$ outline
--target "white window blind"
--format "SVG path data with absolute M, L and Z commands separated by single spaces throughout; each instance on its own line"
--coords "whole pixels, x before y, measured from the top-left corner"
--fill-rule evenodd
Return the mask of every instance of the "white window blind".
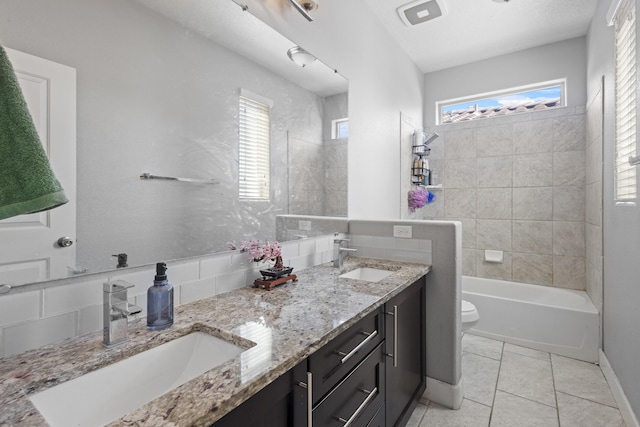
M 615 79 L 616 89 L 616 107 L 615 111 L 616 117 L 615 187 L 615 199 L 622 201 L 636 199 L 637 195 L 636 167 L 630 164 L 629 157 L 636 155 L 636 110 L 637 100 L 636 77 L 636 25 L 635 0 L 623 0 L 617 10 L 615 19 L 616 45 L 616 75 Z
M 239 99 L 239 199 L 244 200 L 269 200 L 270 186 L 269 182 L 270 174 L 270 107 L 265 104 L 241 95 Z

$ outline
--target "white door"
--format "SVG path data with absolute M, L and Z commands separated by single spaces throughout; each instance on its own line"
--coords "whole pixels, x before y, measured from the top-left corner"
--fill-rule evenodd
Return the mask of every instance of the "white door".
M 14 68 L 37 130 L 54 172 L 61 183 L 69 202 L 61 207 L 35 214 L 17 216 L 0 221 L 0 284 L 17 285 L 36 281 L 67 277 L 76 265 L 76 112 L 76 69 L 21 52 L 5 48 Z M 57 241 L 62 237 L 68 237 L 74 242 L 70 247 L 60 247 Z

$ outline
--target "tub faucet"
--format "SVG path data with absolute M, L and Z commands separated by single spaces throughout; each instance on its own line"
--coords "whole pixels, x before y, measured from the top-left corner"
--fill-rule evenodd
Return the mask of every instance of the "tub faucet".
M 337 268 L 342 268 L 345 255 L 349 253 L 357 252 L 357 249 L 354 249 L 341 246 L 345 242 L 349 242 L 349 239 L 339 238 L 334 238 L 333 262 L 333 266 Z
M 128 339 L 128 317 L 139 313 L 143 310 L 140 307 L 128 304 L 127 289 L 136 285 L 120 280 L 103 283 L 103 319 L 104 323 L 103 334 L 103 345 L 110 347 L 126 342 Z

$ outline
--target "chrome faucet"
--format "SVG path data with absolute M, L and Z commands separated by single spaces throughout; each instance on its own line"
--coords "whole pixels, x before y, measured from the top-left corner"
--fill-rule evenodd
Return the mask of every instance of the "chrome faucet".
M 333 266 L 337 268 L 341 268 L 343 266 L 344 258 L 346 255 L 346 253 L 350 253 L 357 252 L 357 249 L 354 249 L 341 246 L 345 242 L 349 242 L 349 239 L 339 238 L 334 238 L 333 261 Z
M 128 339 L 128 317 L 139 313 L 143 310 L 140 307 L 128 304 L 127 289 L 136 285 L 120 280 L 103 283 L 103 318 L 104 322 L 103 335 L 103 345 L 110 347 L 126 342 Z

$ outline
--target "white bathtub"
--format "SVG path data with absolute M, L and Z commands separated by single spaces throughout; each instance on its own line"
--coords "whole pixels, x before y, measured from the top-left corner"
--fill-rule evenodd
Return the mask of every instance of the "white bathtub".
M 505 281 L 462 276 L 462 298 L 474 304 L 479 311 L 480 321 L 470 332 L 474 334 L 593 363 L 598 361 L 599 333 L 599 313 L 585 292 Z

